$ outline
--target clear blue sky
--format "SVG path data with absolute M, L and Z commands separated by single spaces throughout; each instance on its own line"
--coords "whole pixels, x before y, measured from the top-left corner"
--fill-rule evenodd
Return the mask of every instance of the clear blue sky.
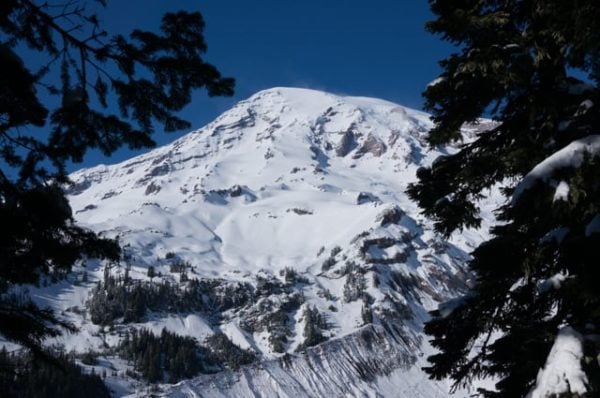
M 427 1 L 369 0 L 150 0 L 109 0 L 107 9 L 101 14 L 108 32 L 127 32 L 133 27 L 156 30 L 163 12 L 181 9 L 202 11 L 206 22 L 205 34 L 208 45 L 206 60 L 219 68 L 224 75 L 236 78 L 236 95 L 232 98 L 206 98 L 204 93 L 197 93 L 192 102 L 181 114 L 194 128 L 199 128 L 239 101 L 262 89 L 278 86 L 292 86 L 312 88 L 342 94 L 378 97 L 419 109 L 423 106 L 421 93 L 428 82 L 434 79 L 439 73 L 438 61 L 451 52 L 451 46 L 423 30 L 425 22 L 431 18 Z M 87 157 L 83 166 L 120 161 L 138 153 L 123 149 L 108 159 L 96 153 Z M 160 146 L 186 133 L 179 132 L 174 134 L 157 134 L 155 138 Z M 77 169 L 83 165 L 76 165 L 70 169 Z

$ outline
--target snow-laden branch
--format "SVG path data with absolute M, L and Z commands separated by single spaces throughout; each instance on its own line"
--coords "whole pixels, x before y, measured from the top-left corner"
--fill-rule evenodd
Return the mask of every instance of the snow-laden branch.
M 600 135 L 591 135 L 581 139 L 575 140 L 566 146 L 545 159 L 533 168 L 523 179 L 516 188 L 513 194 L 512 201 L 516 201 L 524 191 L 532 187 L 536 181 L 541 180 L 546 181 L 550 179 L 556 170 L 569 167 L 574 168 L 579 167 L 583 161 L 586 154 L 593 156 L 600 155 Z M 562 187 L 563 190 L 569 187 Z

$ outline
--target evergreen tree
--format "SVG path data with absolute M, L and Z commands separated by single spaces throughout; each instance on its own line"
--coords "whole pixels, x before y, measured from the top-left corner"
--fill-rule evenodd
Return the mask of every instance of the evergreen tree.
M 111 396 L 109 391 L 100 378 L 92 370 L 91 374 L 84 373 L 81 368 L 74 363 L 73 359 L 61 352 L 50 353 L 47 355 L 53 357 L 53 363 L 42 361 L 34 361 L 30 354 L 16 353 L 9 353 L 3 348 L 0 352 L 0 389 L 3 398 L 52 398 L 56 397 L 73 398 L 81 397 L 96 398 L 107 398 Z
M 236 370 L 240 368 L 241 366 L 249 364 L 256 360 L 256 355 L 251 349 L 244 349 L 233 343 L 224 333 L 216 333 L 206 338 L 204 344 L 207 348 L 209 352 L 206 356 L 209 361 L 223 369 L 225 366 L 230 369 Z
M 432 166 L 418 170 L 419 182 L 409 187 L 409 194 L 435 222 L 436 228 L 446 236 L 460 228 L 480 226 L 478 202 L 491 188 L 499 185 L 508 200 L 497 212 L 499 222 L 492 229 L 491 239 L 474 250 L 470 267 L 478 278 L 471 293 L 434 314 L 425 329 L 440 352 L 430 358 L 431 366 L 425 369 L 435 379 L 450 377 L 456 382 L 455 386 L 468 385 L 476 378 L 492 376 L 498 380 L 495 392 L 480 392 L 487 397 L 523 397 L 535 388 L 538 371 L 544 366 L 558 334 L 570 329 L 574 344 L 581 346 L 584 354 L 581 365 L 586 375 L 587 393 L 578 394 L 568 382 L 564 382 L 563 396 L 598 396 L 600 392 L 600 371 L 598 362 L 600 325 L 600 177 L 600 89 L 600 2 L 593 0 L 564 1 L 560 0 L 430 0 L 431 8 L 436 17 L 426 28 L 458 46 L 456 52 L 441 62 L 443 74 L 425 90 L 426 105 L 436 124 L 427 138 L 433 147 L 460 140 L 463 123 L 477 123 L 479 117 L 490 115 L 497 123 L 490 129 L 463 143 L 458 152 L 438 159 Z
M 99 237 L 75 224 L 70 207 L 62 188 L 69 183 L 66 168 L 67 162 L 81 162 L 88 149 L 97 149 L 108 156 L 121 147 L 140 148 L 154 145 L 151 135 L 158 126 L 168 132 L 188 128 L 190 124 L 174 114 L 189 103 L 193 89 L 205 88 L 211 96 L 232 94 L 234 80 L 222 77 L 216 68 L 202 59 L 206 46 L 203 36 L 203 19 L 199 13 L 180 12 L 164 14 L 159 33 L 135 29 L 129 36 L 111 35 L 104 31 L 94 10 L 105 5 L 106 0 L 84 1 L 1 0 L 0 8 L 0 163 L 0 257 L 0 335 L 35 350 L 44 336 L 58 333 L 57 322 L 50 312 L 39 310 L 33 303 L 12 299 L 5 294 L 12 284 L 35 283 L 41 274 L 59 270 L 68 270 L 77 260 L 87 257 L 118 259 L 121 252 L 117 242 Z M 116 112 L 108 103 L 115 103 Z
M 304 339 L 303 343 L 297 349 L 300 350 L 317 345 L 326 340 L 325 336 L 323 334 L 322 330 L 327 328 L 326 323 L 316 307 L 307 306 L 303 314 L 304 322 L 304 329 L 303 333 Z
M 155 276 L 156 278 L 156 274 L 154 266 L 149 266 L 147 272 L 147 276 L 152 280 Z
M 163 329 L 160 336 L 156 336 L 148 330 L 133 330 L 127 334 L 118 347 L 118 351 L 122 357 L 131 361 L 137 371 L 141 373 L 142 377 L 152 383 L 168 381 L 174 383 L 186 378 L 190 378 L 201 372 L 207 372 L 208 368 L 213 364 L 210 360 L 206 362 L 207 349 L 198 345 L 193 338 L 181 336 Z

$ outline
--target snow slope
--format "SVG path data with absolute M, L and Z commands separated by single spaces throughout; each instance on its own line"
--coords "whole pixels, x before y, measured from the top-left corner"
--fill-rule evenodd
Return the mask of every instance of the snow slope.
M 87 295 L 103 272 L 101 264 L 87 265 L 86 281 L 81 281 L 84 270 L 78 267 L 66 282 L 31 291 L 40 303 L 52 305 L 80 327 L 79 334 L 63 337 L 61 341 L 74 351 L 115 346 L 124 327 L 147 327 L 159 334 L 162 327 L 200 340 L 213 333 L 224 332 L 233 342 L 258 354 L 259 361 L 238 371 L 227 371 L 161 387 L 164 394 L 176 396 L 384 396 L 447 397 L 447 383 L 428 380 L 420 369 L 431 350 L 421 330 L 428 310 L 464 291 L 469 279 L 464 270 L 468 250 L 485 238 L 485 231 L 470 231 L 449 242 L 436 235 L 404 192 L 420 166 L 430 164 L 437 156 L 456 150 L 451 147 L 428 149 L 423 138 L 432 125 L 427 114 L 378 99 L 340 96 L 307 89 L 278 88 L 262 91 L 241 102 L 208 125 L 169 144 L 119 164 L 80 170 L 71 176 L 73 183 L 67 190 L 77 222 L 108 236 L 118 237 L 125 250 L 131 278 L 146 280 L 149 265 L 162 275 L 153 279 L 179 281 L 171 266 L 173 258 L 190 263 L 189 277 L 215 281 L 224 286 L 251 285 L 256 299 L 218 310 L 218 317 L 201 311 L 190 313 L 152 313 L 145 322 L 108 329 L 93 324 L 85 315 Z M 126 364 L 106 354 L 107 367 L 120 370 L 108 381 L 118 395 L 147 393 L 142 384 L 122 377 Z M 324 341 L 312 348 L 307 342 L 305 313 L 312 307 L 326 320 L 320 329 Z M 271 315 L 284 313 L 284 322 L 275 330 Z M 485 127 L 485 123 L 465 129 L 466 138 Z M 122 275 L 124 267 L 117 267 L 110 272 Z

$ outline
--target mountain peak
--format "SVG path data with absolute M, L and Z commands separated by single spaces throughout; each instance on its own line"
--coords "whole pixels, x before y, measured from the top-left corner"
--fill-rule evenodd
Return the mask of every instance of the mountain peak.
M 152 200 L 170 207 L 198 200 L 204 201 L 208 198 L 198 194 L 214 190 L 225 190 L 235 185 L 245 186 L 256 195 L 265 195 L 272 191 L 303 189 L 307 187 L 318 190 L 324 185 L 345 187 L 356 192 L 362 192 L 361 183 L 355 176 L 360 174 L 375 179 L 388 179 L 402 191 L 406 182 L 414 179 L 414 169 L 431 159 L 422 138 L 431 125 L 427 115 L 386 101 L 361 97 L 344 97 L 309 89 L 278 87 L 262 91 L 239 103 L 206 126 L 182 137 L 172 143 L 113 166 L 100 166 L 72 174 L 74 185 L 69 189 L 75 209 L 82 221 L 95 220 L 123 212 L 131 212 L 142 203 Z M 105 206 L 114 210 L 109 212 L 99 210 Z M 123 204 L 122 195 L 130 198 Z
M 277 270 L 292 265 L 303 271 L 315 266 L 315 255 L 322 246 L 347 245 L 349 240 L 377 224 L 376 219 L 389 208 L 398 207 L 420 219 L 416 207 L 405 194 L 407 184 L 415 180 L 415 169 L 431 162 L 440 152 L 429 150 L 422 137 L 431 125 L 427 115 L 386 101 L 361 97 L 343 97 L 314 90 L 278 87 L 260 92 L 241 102 L 206 126 L 167 145 L 119 164 L 80 171 L 72 175 L 73 184 L 68 191 L 78 221 L 128 242 L 138 263 L 149 265 L 172 250 L 210 275 L 226 275 L 229 271 L 253 272 L 258 268 Z
M 264 106 L 272 105 L 284 103 L 291 107 L 295 112 L 299 112 L 308 117 L 318 118 L 323 111 L 330 108 L 343 107 L 352 107 L 369 111 L 376 109 L 386 110 L 400 114 L 411 115 L 420 119 L 428 121 L 428 115 L 422 112 L 407 108 L 389 101 L 376 98 L 336 94 L 318 90 L 306 88 L 288 87 L 274 87 L 257 92 L 241 104 L 250 104 L 255 105 L 260 104 Z
M 89 350 L 78 345 L 83 340 L 100 349 L 109 343 L 113 353 L 125 330 L 143 327 L 158 333 L 163 329 L 192 337 L 210 349 L 228 349 L 262 365 L 244 370 L 245 383 L 231 382 L 231 374 L 222 372 L 172 387 L 192 391 L 208 385 L 221 387 L 211 395 L 228 396 L 260 395 L 247 385 L 273 385 L 285 395 L 310 396 L 375 395 L 417 384 L 423 396 L 443 397 L 437 382 L 423 380 L 419 370 L 431 350 L 422 336 L 422 322 L 439 302 L 456 295 L 465 285 L 466 248 L 479 239 L 476 233 L 466 234 L 463 246 L 454 245 L 440 238 L 404 192 L 418 169 L 452 148 L 430 149 L 423 139 L 431 124 L 426 114 L 373 98 L 342 96 L 306 89 L 279 87 L 259 92 L 216 118 L 213 122 L 162 147 L 115 165 L 94 167 L 73 173 L 68 195 L 77 222 L 109 237 L 118 238 L 125 254 L 120 268 L 91 262 L 86 269 L 85 281 L 65 290 L 61 299 L 43 304 L 67 306 L 57 311 L 73 317 L 85 336 L 66 337 L 67 349 Z M 134 288 L 139 301 L 133 318 L 124 314 Z M 96 331 L 99 323 L 111 322 L 104 341 Z M 296 384 L 272 382 L 275 374 L 283 379 L 292 374 Z M 219 369 L 227 369 L 227 361 L 217 356 Z M 83 307 L 90 317 L 67 309 Z M 330 373 L 313 366 L 321 363 Z M 214 346 L 217 340 L 226 345 L 220 348 Z

